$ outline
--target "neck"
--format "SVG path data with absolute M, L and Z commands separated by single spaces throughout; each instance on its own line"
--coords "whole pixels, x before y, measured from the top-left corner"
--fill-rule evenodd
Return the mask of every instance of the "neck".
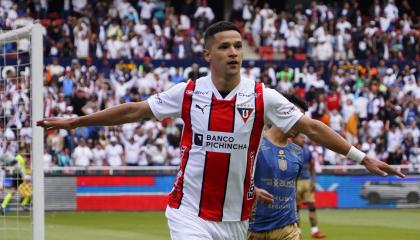
M 265 137 L 273 144 L 277 146 L 283 147 L 287 145 L 288 143 L 288 139 L 286 135 L 282 132 L 280 130 L 276 129 L 273 127 L 270 128 L 270 129 L 265 132 Z
M 215 69 L 211 69 L 211 79 L 213 83 L 218 91 L 230 91 L 232 90 L 239 84 L 240 80 L 240 75 L 239 73 L 234 75 L 227 75 L 223 76 L 219 75 L 216 73 Z

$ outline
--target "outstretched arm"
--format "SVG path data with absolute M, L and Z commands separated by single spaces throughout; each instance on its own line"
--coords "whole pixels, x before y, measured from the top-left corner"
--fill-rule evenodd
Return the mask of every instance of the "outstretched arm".
M 295 132 L 300 132 L 306 135 L 313 141 L 333 151 L 341 154 L 347 156 L 352 146 L 347 142 L 338 134 L 323 123 L 319 121 L 310 118 L 306 116 L 302 116 L 292 128 L 290 131 Z M 402 173 L 383 162 L 372 159 L 365 155 L 361 162 L 363 164 L 364 164 L 368 171 L 380 175 L 385 176 L 389 174 L 396 175 L 401 177 L 405 177 Z
M 153 117 L 153 114 L 151 110 L 147 101 L 141 101 L 143 102 L 126 103 L 113 107 L 94 113 L 85 116 L 72 118 L 48 118 L 41 120 L 37 122 L 37 126 L 43 127 L 48 130 L 55 129 L 71 129 L 79 127 L 88 126 L 110 126 L 139 121 L 140 119 L 145 118 Z

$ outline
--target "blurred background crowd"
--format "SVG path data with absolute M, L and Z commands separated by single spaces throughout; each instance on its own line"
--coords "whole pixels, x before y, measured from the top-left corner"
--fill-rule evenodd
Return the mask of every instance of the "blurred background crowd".
M 295 94 L 306 100 L 309 105 L 308 115 L 325 123 L 370 156 L 392 164 L 420 165 L 420 112 L 419 19 L 415 1 L 370 1 L 366 10 L 359 1 L 298 1 L 294 5 L 288 1 L 280 7 L 274 2 L 233 0 L 229 10 L 222 11 L 227 15 L 222 17 L 217 1 L 131 1 L 125 0 L 103 1 L 70 0 L 60 1 L 33 0 L 21 1 L 2 0 L 0 6 L 0 29 L 5 30 L 15 29 L 39 18 L 45 27 L 45 56 L 47 60 L 44 71 L 44 105 L 45 117 L 61 117 L 80 116 L 123 103 L 143 100 L 178 83 L 207 75 L 208 69 L 200 60 L 203 47 L 203 30 L 214 21 L 229 18 L 241 28 L 245 43 L 245 59 L 258 58 L 266 61 L 247 60 L 241 70 L 243 74 L 281 92 Z M 182 131 L 182 119 L 169 119 L 159 122 L 151 120 L 115 127 L 85 127 L 74 130 L 46 131 L 45 166 L 114 166 L 179 165 L 179 143 Z M 8 162 L 19 152 L 29 152 L 31 130 L 29 122 L 30 97 L 27 89 L 29 72 L 23 68 L 8 68 L 2 65 L 0 85 L 1 138 L 8 141 L 0 141 L 0 160 Z M 317 166 L 326 165 L 346 165 L 352 163 L 335 153 L 308 142 Z M 0 50 L 2 58 L 12 51 L 28 52 L 29 43 L 20 40 L 17 44 L 5 44 Z M 172 66 L 167 62 L 174 59 L 184 60 L 193 59 L 182 66 Z

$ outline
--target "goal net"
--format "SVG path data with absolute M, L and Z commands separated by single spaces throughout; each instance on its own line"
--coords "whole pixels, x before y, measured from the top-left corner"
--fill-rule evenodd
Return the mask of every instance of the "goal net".
M 44 193 L 43 165 L 43 128 L 36 127 L 36 121 L 43 117 L 43 53 L 42 26 L 37 23 L 14 30 L 0 33 L 0 206 L 0 239 L 9 240 L 20 240 L 25 239 L 44 240 Z

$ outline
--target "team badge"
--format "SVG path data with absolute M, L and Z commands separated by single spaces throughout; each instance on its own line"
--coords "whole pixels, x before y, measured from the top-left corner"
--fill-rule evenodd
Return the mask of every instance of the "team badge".
M 247 120 L 252 113 L 254 109 L 252 108 L 237 108 L 237 109 L 241 116 L 244 122 L 245 124 Z
M 279 150 L 278 153 L 278 164 L 279 168 L 283 171 L 287 170 L 287 162 L 284 152 L 284 150 Z
M 280 169 L 280 170 L 285 171 L 287 170 L 287 160 L 284 158 L 279 158 L 278 161 L 278 165 Z

